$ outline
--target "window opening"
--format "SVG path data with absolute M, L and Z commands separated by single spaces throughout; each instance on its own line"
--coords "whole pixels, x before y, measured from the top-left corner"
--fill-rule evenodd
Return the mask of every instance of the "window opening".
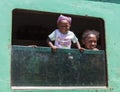
M 28 45 L 35 44 L 39 46 L 47 46 L 46 41 L 45 41 L 50 33 L 54 30 L 55 30 L 57 26 L 56 23 L 57 19 L 60 14 L 57 13 L 43 12 L 28 10 L 17 9 L 13 10 L 12 30 L 12 45 Z M 71 30 L 75 33 L 79 40 L 80 41 L 81 41 L 82 33 L 87 29 L 92 29 L 96 30 L 100 32 L 100 37 L 98 41 L 98 48 L 102 50 L 105 50 L 105 38 L 104 21 L 100 18 L 98 18 L 86 16 L 81 16 L 73 15 L 63 14 L 66 15 L 71 16 L 72 18 Z
M 87 16 L 82 16 L 66 14 L 63 15 L 71 16 L 72 18 L 71 30 L 75 33 L 81 44 L 81 39 L 83 32 L 87 29 L 92 29 L 96 30 L 100 32 L 100 37 L 98 41 L 98 47 L 100 50 L 99 52 L 95 51 L 85 51 L 85 53 L 78 56 L 79 52 L 74 49 L 69 51 L 65 50 L 58 50 L 58 52 L 56 52 L 56 57 L 52 55 L 50 52 L 50 48 L 47 47 L 46 38 L 47 40 L 48 34 L 49 34 L 57 27 L 56 23 L 57 19 L 60 14 L 58 13 L 45 12 L 41 11 L 36 11 L 19 9 L 15 9 L 14 11 L 13 9 L 12 22 L 12 46 L 13 44 L 12 51 L 12 61 L 11 65 L 12 65 L 11 71 L 12 75 L 11 76 L 12 82 L 12 86 L 68 86 L 66 87 L 73 86 L 107 86 L 107 74 L 105 49 L 106 51 L 105 42 L 105 37 L 104 20 L 100 18 L 98 18 Z M 26 47 L 29 45 L 36 45 L 41 46 L 43 47 L 34 48 L 30 48 Z M 61 58 L 61 54 L 65 58 L 61 61 L 65 63 L 60 63 L 58 59 L 58 62 L 57 59 Z M 57 67 L 59 74 L 54 74 L 57 73 L 57 71 L 51 72 Z M 50 71 L 50 72 L 47 72 L 50 67 L 50 65 L 53 66 Z M 37 80 L 38 76 L 43 80 Z M 72 63 L 66 63 L 66 61 L 70 61 Z M 53 63 L 47 62 L 45 63 L 47 60 L 52 62 Z M 102 77 L 99 77 L 100 72 L 102 75 Z M 82 74 L 85 70 L 86 74 Z M 61 70 L 61 65 L 64 70 Z M 67 74 L 68 72 L 68 75 L 64 75 L 63 73 Z M 52 76 L 49 76 L 49 74 L 53 74 Z M 98 71 L 93 71 L 93 69 L 97 70 Z M 93 63 L 95 60 L 97 63 Z M 89 62 L 88 63 L 89 60 L 93 60 Z M 96 67 L 97 64 L 99 68 Z M 44 69 L 41 71 L 42 67 Z M 34 58 L 31 56 L 34 55 Z M 52 61 L 52 56 L 53 56 L 53 60 Z M 86 61 L 86 63 L 84 62 L 82 61 Z M 92 69 L 88 68 L 92 67 Z M 57 77 L 53 77 L 56 75 Z M 67 77 L 69 78 L 67 81 Z M 54 81 L 52 80 L 57 79 Z M 43 61 L 38 61 L 41 60 Z M 84 77 L 87 76 L 89 77 Z M 84 81 L 79 81 L 82 80 Z

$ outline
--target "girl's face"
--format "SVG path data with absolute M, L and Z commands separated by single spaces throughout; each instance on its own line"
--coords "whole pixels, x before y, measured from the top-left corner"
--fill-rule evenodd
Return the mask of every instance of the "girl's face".
M 71 25 L 70 24 L 67 20 L 62 20 L 58 23 L 58 27 L 61 33 L 66 34 L 69 30 Z
M 92 34 L 89 34 L 88 37 L 86 37 L 84 41 L 83 42 L 83 43 L 87 49 L 92 49 L 92 50 L 96 48 L 97 44 L 97 40 L 96 35 Z

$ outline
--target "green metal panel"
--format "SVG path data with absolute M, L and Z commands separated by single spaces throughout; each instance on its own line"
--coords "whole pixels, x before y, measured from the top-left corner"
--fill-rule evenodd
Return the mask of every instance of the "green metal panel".
M 120 66 L 119 68 L 120 62 L 119 63 L 120 52 L 119 54 L 120 48 L 119 49 L 120 43 L 119 39 L 120 29 L 120 17 L 119 19 L 120 13 L 120 4 L 108 3 L 91 1 L 77 0 L 67 0 L 65 3 L 64 0 L 50 0 L 52 1 L 44 0 L 1 0 L 0 7 L 0 12 L 1 10 L 0 17 L 0 44 L 1 42 L 0 49 L 1 53 L 0 54 L 0 68 L 1 66 L 0 73 L 0 92 L 13 92 L 15 91 L 11 89 L 11 82 L 10 78 L 11 74 L 10 75 L 11 67 L 11 36 L 12 14 L 12 10 L 16 8 L 28 9 L 33 10 L 54 12 L 72 14 L 85 16 L 86 15 L 90 16 L 103 18 L 104 22 L 105 20 L 106 38 L 106 47 L 108 75 L 108 88 L 106 89 L 96 89 L 88 90 L 90 89 L 69 90 L 69 92 L 74 92 L 72 91 L 79 92 L 119 92 L 120 90 L 119 83 L 120 85 L 120 76 L 119 78 L 120 72 Z M 66 90 L 62 89 L 64 90 L 16 90 L 16 92 L 40 92 L 44 91 L 49 92 L 51 91 L 56 92 L 65 92 Z
M 73 49 L 69 50 L 65 49 L 59 49 L 54 53 L 52 53 L 50 48 L 44 47 L 33 48 L 24 46 L 13 46 L 12 51 L 12 67 L 11 65 L 12 73 L 12 86 L 106 86 L 107 82 L 106 77 L 105 58 L 105 54 L 104 51 L 100 50 L 101 51 L 85 51 L 81 53 L 80 52 L 79 50 Z

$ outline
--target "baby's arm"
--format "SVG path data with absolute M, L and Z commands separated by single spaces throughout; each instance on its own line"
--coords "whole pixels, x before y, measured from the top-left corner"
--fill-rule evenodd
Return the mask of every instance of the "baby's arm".
M 53 46 L 53 44 L 49 37 L 48 36 L 47 42 L 50 47 L 51 47 L 53 52 L 55 52 L 57 48 L 54 44 Z
M 76 43 L 76 47 L 81 51 L 85 50 L 84 49 L 84 47 L 83 49 L 78 41 Z

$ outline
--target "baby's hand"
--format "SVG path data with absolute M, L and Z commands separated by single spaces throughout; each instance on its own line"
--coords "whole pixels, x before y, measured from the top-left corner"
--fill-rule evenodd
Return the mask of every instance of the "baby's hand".
M 57 47 L 55 46 L 52 47 L 52 52 L 56 52 Z
M 81 47 L 81 48 L 79 49 L 81 53 L 82 52 L 86 49 Z

